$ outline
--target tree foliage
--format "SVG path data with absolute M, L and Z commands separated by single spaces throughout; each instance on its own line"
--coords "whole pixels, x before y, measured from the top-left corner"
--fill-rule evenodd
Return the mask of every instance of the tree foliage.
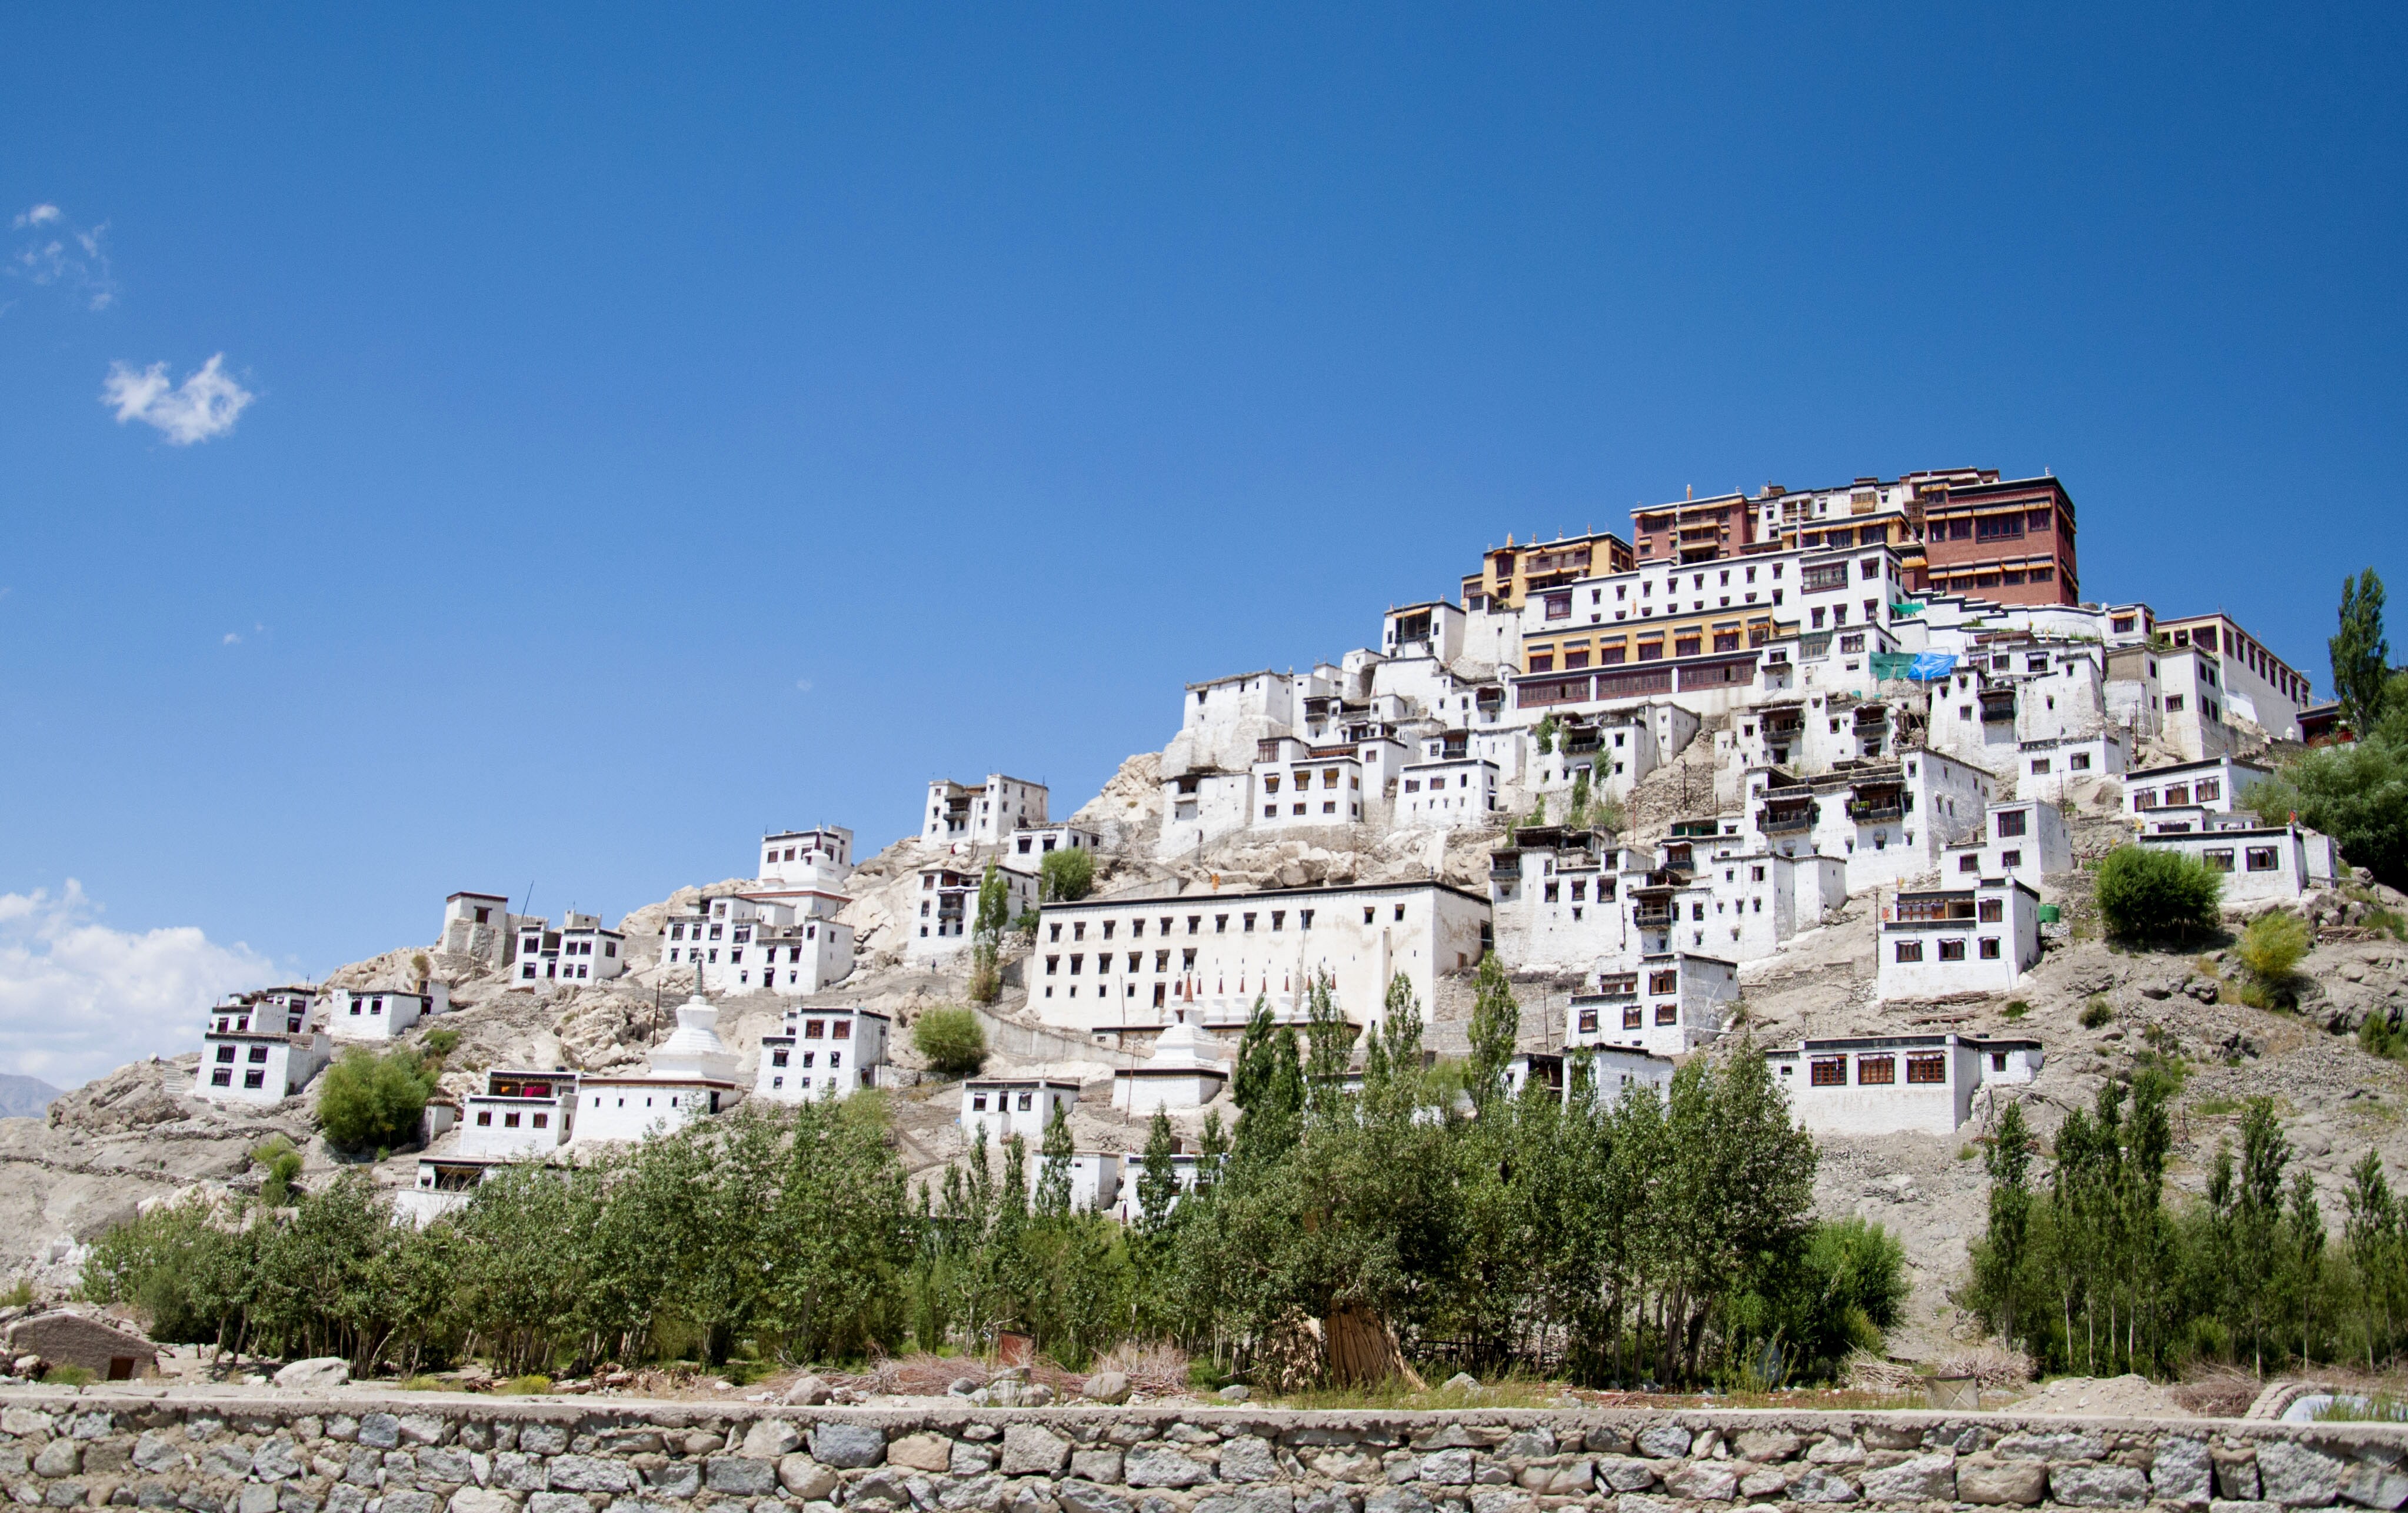
M 2100 864 L 2095 878 L 2095 897 L 2107 933 L 2123 939 L 2146 942 L 2175 940 L 2214 933 L 2218 927 L 2222 878 L 2200 859 L 2167 849 L 2125 845 L 2112 851 Z
M 2380 716 L 2359 729 L 2356 742 L 2319 748 L 2292 758 L 2270 779 L 2252 785 L 2242 803 L 2266 823 L 2279 824 L 2292 819 L 2335 839 L 2347 864 L 2365 867 L 2392 887 L 2408 887 L 2408 675 L 2393 677 Z
M 972 963 L 967 993 L 976 1003 L 992 1004 L 1000 997 L 1003 983 L 999 962 L 1002 937 L 1009 921 L 1009 886 L 996 863 L 990 861 L 982 876 L 972 930 Z
M 321 1078 L 317 1114 L 322 1133 L 333 1147 L 347 1151 L 390 1150 L 414 1144 L 424 1105 L 437 1086 L 433 1072 L 411 1047 L 398 1045 L 379 1055 L 357 1046 L 347 1050 Z
M 929 1068 L 944 1078 L 972 1077 L 983 1066 L 988 1051 L 984 1032 L 975 1011 L 966 1006 L 949 1006 L 924 1010 L 912 1025 L 912 1043 L 915 1050 L 928 1063 Z
M 1046 902 L 1076 902 L 1088 896 L 1094 886 L 1095 865 L 1093 853 L 1084 849 L 1064 848 L 1046 853 L 1040 862 L 1039 874 L 1042 899 Z
M 2373 730 L 2385 712 L 2391 677 L 2388 648 L 2384 627 L 2385 588 L 2371 565 L 2354 578 L 2344 578 L 2336 633 L 2329 641 L 2333 687 L 2343 720 L 2362 737 Z
M 422 1230 L 392 1222 L 383 1196 L 356 1170 L 303 1197 L 286 1218 L 191 1201 L 150 1212 L 103 1236 L 85 1267 L 82 1291 L 93 1300 L 138 1304 L 158 1338 L 286 1356 L 341 1355 L 362 1374 L 380 1364 L 404 1370 L 479 1354 L 510 1375 L 685 1351 L 723 1361 L 739 1346 L 799 1360 L 858 1353 L 901 1340 L 898 1279 L 910 1249 L 902 1169 L 887 1139 L 883 1103 L 875 1093 L 787 1110 L 750 1106 L 568 1169 L 529 1163 L 494 1173 L 461 1209 Z

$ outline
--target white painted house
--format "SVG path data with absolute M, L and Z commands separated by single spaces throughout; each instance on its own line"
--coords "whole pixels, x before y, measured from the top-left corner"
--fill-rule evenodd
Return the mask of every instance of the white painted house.
M 697 993 L 677 1007 L 678 1028 L 649 1054 L 649 1070 L 641 1077 L 586 1076 L 580 1079 L 574 1094 L 578 1106 L 578 1141 L 638 1141 L 674 1131 L 730 1106 L 742 1091 L 737 1079 L 737 1057 L 716 1032 L 717 1007 Z
M 788 1007 L 780 1031 L 763 1036 L 753 1092 L 756 1097 L 791 1105 L 812 1099 L 839 1097 L 874 1085 L 888 1058 L 889 1017 L 853 1005 L 828 1008 Z
M 1811 1038 L 1795 1048 L 1768 1053 L 1767 1063 L 1803 1128 L 1821 1135 L 1876 1135 L 1901 1133 L 1950 1135 L 1975 1117 L 1993 1090 L 2029 1084 L 2042 1066 L 2042 1046 L 2035 1039 L 1943 1035 Z
M 1055 1109 L 1066 1116 L 1079 1097 L 1079 1084 L 1074 1080 L 1040 1077 L 974 1078 L 963 1083 L 960 1125 L 972 1135 L 982 1129 L 991 1149 L 1017 1135 L 1033 1149 L 1041 1139 Z
M 2229 815 L 2235 812 L 2236 803 L 2252 784 L 2272 778 L 2272 768 L 2222 755 L 2204 760 L 2143 769 L 2126 774 L 2126 805 L 2137 829 L 2147 833 L 2174 834 L 2205 828 L 2208 815 Z
M 814 905 L 790 902 L 792 895 L 764 896 L 738 894 L 697 901 L 664 923 L 664 964 L 700 972 L 699 992 L 738 995 L 766 992 L 798 997 L 821 992 L 851 974 L 854 944 L 850 927 L 822 914 L 803 912 Z
M 508 1160 L 540 1157 L 558 1149 L 571 1138 L 577 1111 L 578 1074 L 564 1071 L 496 1070 L 488 1072 L 484 1090 L 465 1098 L 460 1137 L 454 1153 L 461 1158 Z
M 2073 861 L 2064 818 L 2054 803 L 2028 799 L 1990 806 L 1980 839 L 1946 849 L 1940 872 L 1943 880 L 2009 878 L 2037 891 L 2043 877 L 2071 872 Z
M 1663 1098 L 1677 1066 L 1670 1058 L 1625 1047 L 1595 1046 L 1568 1049 L 1560 1052 L 1526 1052 L 1518 1054 L 1506 1064 L 1505 1080 L 1508 1092 L 1518 1097 L 1532 1080 L 1568 1103 L 1585 1076 L 1593 1096 L 1603 1105 L 1618 1101 L 1634 1085 Z
M 1123 1178 L 1113 1208 L 1113 1215 L 1124 1227 L 1134 1226 L 1143 1218 L 1140 1189 L 1145 1159 L 1142 1151 L 1131 1151 L 1122 1156 L 1120 1163 Z M 1169 1156 L 1173 1191 L 1167 1212 L 1175 1211 L 1181 1196 L 1193 1192 L 1198 1179 L 1201 1157 L 1195 1152 L 1180 1151 Z
M 332 1058 L 332 1044 L 326 1034 L 308 1023 L 315 998 L 307 987 L 282 987 L 230 995 L 211 1010 L 193 1090 L 194 1095 L 222 1103 L 273 1104 L 300 1092 Z
M 1041 868 L 1043 857 L 1058 849 L 1097 852 L 1102 845 L 1100 835 L 1091 828 L 1067 821 L 1035 824 L 1015 830 L 1004 852 L 1014 870 L 1034 875 Z
M 412 1187 L 395 1192 L 393 1201 L 394 1213 L 422 1230 L 437 1219 L 464 1208 L 490 1172 L 504 1162 L 480 1158 L 426 1155 L 420 1157 Z
M 1835 765 L 1831 771 L 1806 780 L 1771 767 L 1754 768 L 1746 776 L 1747 811 L 1751 834 L 1765 849 L 1784 854 L 1819 853 L 1844 861 L 1850 893 L 1902 883 L 1936 869 L 1944 849 L 1977 837 L 1996 780 L 1979 769 L 1932 750 L 1909 747 L 1892 759 Z
M 2329 837 L 2300 825 L 2259 826 L 2240 816 L 2214 816 L 2209 820 L 2216 828 L 2143 835 L 2137 840 L 2144 848 L 2176 851 L 2196 857 L 2223 876 L 2222 905 L 2229 906 L 2292 901 L 2310 892 L 2331 887 L 2347 874 L 2336 843 Z
M 925 963 L 946 959 L 970 948 L 984 869 L 959 868 L 939 864 L 920 868 L 916 912 L 905 920 L 904 960 Z M 1006 889 L 1005 914 L 1008 921 L 1038 907 L 1039 878 L 1010 864 L 996 868 Z
M 1587 991 L 1571 995 L 1565 1049 L 1621 1047 L 1667 1057 L 1685 1054 L 1718 1037 L 1729 1006 L 1740 996 L 1736 963 L 1684 951 L 1646 955 L 1632 968 L 1600 971 Z
M 1958 889 L 1902 891 L 1882 907 L 1877 947 L 1877 995 L 1882 1000 L 1939 998 L 1964 992 L 2003 992 L 2013 990 L 2040 960 L 2037 891 L 2023 882 L 1993 877 Z
M 834 892 L 841 899 L 842 883 L 852 872 L 853 833 L 844 827 L 822 826 L 807 830 L 772 833 L 763 836 L 758 878 L 768 889 L 806 889 Z
M 1116 1069 L 1111 1106 L 1133 1117 L 1149 1116 L 1156 1110 L 1182 1110 L 1199 1107 L 1214 1100 L 1227 1086 L 1230 1070 L 1219 1052 L 1219 1042 L 1182 1016 L 1161 1032 L 1147 1061 L 1136 1066 Z
M 342 1040 L 390 1040 L 397 1038 L 423 1020 L 449 1011 L 448 986 L 440 981 L 428 981 L 424 992 L 379 988 L 341 990 L 331 996 L 327 1027 L 335 1038 Z
M 1031 1006 L 1047 1023 L 1088 1033 L 1111 1045 L 1127 1030 L 1155 1031 L 1183 1017 L 1206 1031 L 1240 1028 L 1259 995 L 1281 1022 L 1302 1022 L 1305 994 L 1315 976 L 1329 973 L 1342 1012 L 1358 1025 L 1378 1022 L 1391 977 L 1403 973 L 1426 1014 L 1434 1002 L 1440 974 L 1470 970 L 1486 948 L 1487 899 L 1441 882 L 1402 882 L 1233 892 L 1147 890 L 1044 906 L 1026 970 Z
M 981 782 L 968 785 L 939 778 L 928 783 L 921 833 L 924 841 L 954 844 L 970 849 L 1002 849 L 1021 825 L 1043 825 L 1047 820 L 1048 789 L 1043 785 L 992 773 Z
M 513 982 L 522 987 L 534 988 L 559 982 L 582 983 L 610 980 L 625 971 L 624 935 L 602 927 L 596 916 L 571 912 L 565 915 L 561 928 L 553 931 L 544 917 L 521 918 Z

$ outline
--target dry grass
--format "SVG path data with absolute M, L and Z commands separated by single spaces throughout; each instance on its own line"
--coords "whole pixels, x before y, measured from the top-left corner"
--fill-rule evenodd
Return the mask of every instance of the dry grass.
M 1114 1369 L 1125 1374 L 1133 1390 L 1152 1395 L 1168 1395 L 1187 1390 L 1190 1361 L 1187 1353 L 1168 1343 L 1124 1341 L 1098 1357 L 1092 1370 L 1096 1373 Z
M 1843 1379 L 1848 1389 L 1857 1392 L 1883 1394 L 1905 1393 L 1921 1386 L 1921 1376 L 1911 1366 L 1874 1355 L 1859 1348 L 1851 1352 L 1843 1363 Z
M 1963 1348 L 1945 1353 L 1935 1363 L 1935 1374 L 1941 1377 L 1972 1377 L 1982 1389 L 2019 1389 L 2033 1379 L 2034 1364 L 2030 1357 L 2019 1350 L 1990 1342 Z
M 892 1395 L 940 1396 L 946 1393 L 954 1381 L 968 1377 L 975 1387 L 985 1385 L 991 1374 L 985 1364 L 973 1356 L 943 1356 L 918 1350 L 903 1356 L 879 1360 L 868 1374 L 872 1392 Z

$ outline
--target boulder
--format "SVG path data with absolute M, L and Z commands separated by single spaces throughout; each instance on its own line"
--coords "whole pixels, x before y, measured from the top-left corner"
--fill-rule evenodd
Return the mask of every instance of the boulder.
M 1082 1390 L 1082 1395 L 1095 1402 L 1106 1404 L 1118 1404 L 1125 1402 L 1132 1391 L 1125 1373 L 1107 1370 L 1089 1377 Z
M 323 1391 L 347 1385 L 351 1378 L 351 1371 L 348 1362 L 344 1358 L 329 1356 L 305 1359 L 288 1363 L 274 1374 L 274 1384 L 280 1389 L 302 1391 Z
M 833 1394 L 832 1390 L 824 1380 L 816 1375 L 806 1375 L 791 1385 L 783 1394 L 782 1401 L 787 1405 L 817 1406 L 826 1404 Z
M 754 1422 L 746 1433 L 738 1451 L 741 1456 L 757 1460 L 775 1461 L 797 1449 L 802 1442 L 802 1435 L 793 1423 L 781 1419 L 762 1419 Z

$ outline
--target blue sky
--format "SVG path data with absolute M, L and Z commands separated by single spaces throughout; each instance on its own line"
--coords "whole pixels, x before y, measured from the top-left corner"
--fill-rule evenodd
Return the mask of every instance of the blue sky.
M 328 967 L 435 934 L 443 893 L 477 888 L 610 914 L 742 870 L 764 825 L 847 822 L 871 849 L 909 829 L 926 778 L 1002 769 L 1052 783 L 1064 808 L 1174 729 L 1182 681 L 1363 645 L 1387 604 L 1438 595 L 1504 535 L 1620 525 L 1636 501 L 1963 464 L 2061 475 L 2077 501 L 2085 592 L 2233 614 L 2317 680 L 2342 574 L 2368 564 L 2402 582 L 2402 258 L 2408 15 L 2397 7 L 1604 10 L 1600 7 L 118 7 L 21 10 L 0 56 L 7 274 L 0 288 L 0 1065 L 71 1081 L 145 1049 L 179 1048 L 219 983 Z

